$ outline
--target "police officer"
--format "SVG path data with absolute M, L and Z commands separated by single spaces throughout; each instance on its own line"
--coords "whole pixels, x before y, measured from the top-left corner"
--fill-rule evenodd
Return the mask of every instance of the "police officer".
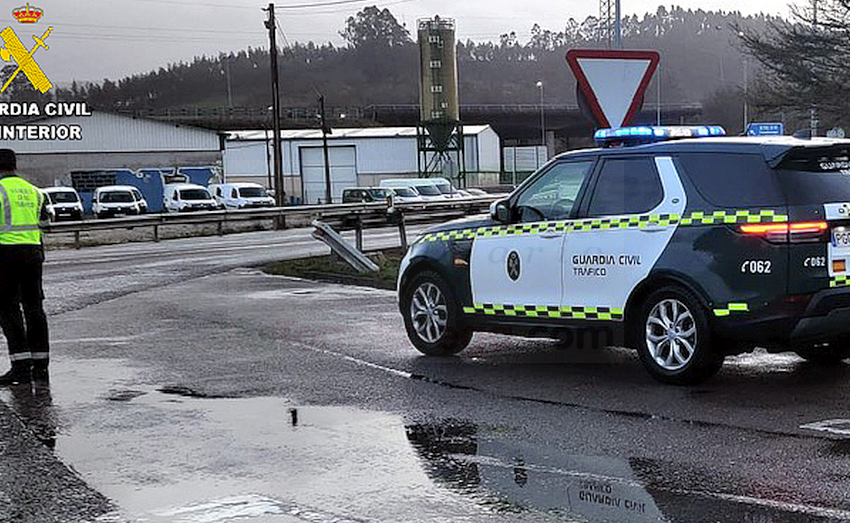
M 40 219 L 46 219 L 45 197 L 38 189 L 17 175 L 16 155 L 11 149 L 0 149 L 0 325 L 6 338 L 11 362 L 11 370 L 0 377 L 0 385 L 28 383 L 32 380 L 45 382 L 48 378 L 49 349 L 47 320 L 43 309 L 42 268 L 44 256 L 39 225 Z

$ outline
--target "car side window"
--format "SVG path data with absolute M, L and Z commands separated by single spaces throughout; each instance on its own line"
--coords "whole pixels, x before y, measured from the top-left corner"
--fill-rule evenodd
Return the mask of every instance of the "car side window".
M 663 196 L 663 188 L 652 158 L 648 157 L 638 157 L 634 158 L 613 158 L 605 160 L 600 170 L 598 179 L 589 204 L 588 213 L 589 217 L 646 213 L 661 203 Z
M 548 171 L 530 185 L 519 197 L 516 203 L 516 215 L 519 222 L 526 222 L 560 220 L 569 218 L 574 207 L 583 182 L 595 162 L 589 161 L 561 162 L 552 165 Z
M 231 198 L 237 198 L 237 191 L 234 187 L 232 190 L 231 188 Z

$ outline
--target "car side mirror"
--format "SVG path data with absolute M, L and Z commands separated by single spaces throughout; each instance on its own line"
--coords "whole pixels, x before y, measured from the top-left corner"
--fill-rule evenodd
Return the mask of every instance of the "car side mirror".
M 508 223 L 510 220 L 510 209 L 508 205 L 508 200 L 504 199 L 493 202 L 490 206 L 490 217 L 495 221 L 502 223 Z

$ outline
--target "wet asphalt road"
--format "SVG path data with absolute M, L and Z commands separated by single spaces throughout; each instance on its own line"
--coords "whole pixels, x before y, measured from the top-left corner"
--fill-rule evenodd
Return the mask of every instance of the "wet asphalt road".
M 830 369 L 811 366 L 791 354 L 753 354 L 730 360 L 715 379 L 694 389 L 662 386 L 649 379 L 632 353 L 620 349 L 564 348 L 554 342 L 477 334 L 467 350 L 453 358 L 422 358 L 408 345 L 392 292 L 287 279 L 237 267 L 323 248 L 301 231 L 226 236 L 227 246 L 213 249 L 211 238 L 51 253 L 46 276 L 54 365 L 49 397 L 3 391 L 0 397 L 38 438 L 55 441 L 54 457 L 76 473 L 57 474 L 69 481 L 52 491 L 81 493 L 71 500 L 89 511 L 55 510 L 55 521 L 99 520 L 168 522 L 289 521 L 835 521 L 850 519 L 850 394 L 848 365 Z M 389 231 L 371 244 L 396 241 Z M 6 475 L 0 463 L 0 493 Z M 9 495 L 10 507 L 22 497 Z

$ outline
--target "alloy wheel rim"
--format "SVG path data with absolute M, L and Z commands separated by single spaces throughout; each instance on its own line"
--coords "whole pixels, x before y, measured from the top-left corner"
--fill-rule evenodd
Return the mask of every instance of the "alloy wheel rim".
M 669 298 L 658 302 L 649 313 L 646 323 L 646 343 L 650 356 L 657 365 L 667 371 L 677 371 L 686 366 L 693 358 L 697 344 L 697 331 L 694 317 L 686 305 L 677 299 Z
M 441 339 L 446 330 L 448 315 L 446 299 L 438 287 L 430 282 L 424 282 L 413 293 L 410 308 L 410 316 L 414 328 L 419 338 L 428 343 L 435 343 Z

